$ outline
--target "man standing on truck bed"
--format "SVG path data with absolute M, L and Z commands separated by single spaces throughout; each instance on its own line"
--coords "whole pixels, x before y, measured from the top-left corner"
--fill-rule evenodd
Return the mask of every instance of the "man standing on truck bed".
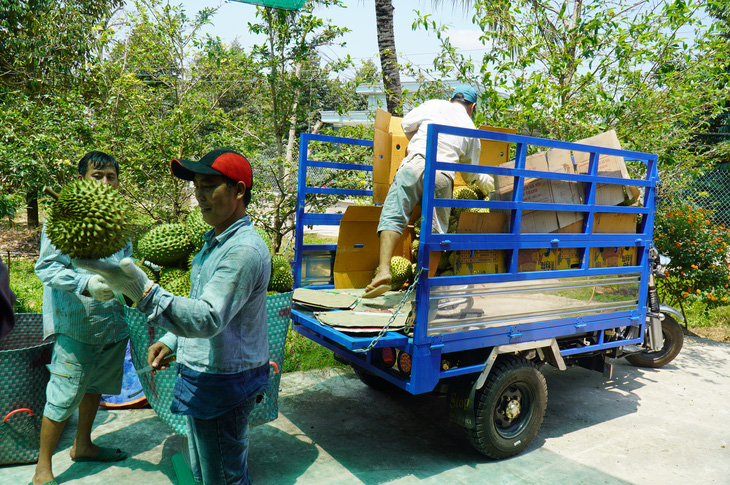
M 422 203 L 428 124 L 433 123 L 471 129 L 476 129 L 471 117 L 476 109 L 477 93 L 471 86 L 463 85 L 455 89 L 450 100 L 429 100 L 410 111 L 403 119 L 401 125 L 409 141 L 405 158 L 401 164 L 385 199 L 378 227 L 379 241 L 379 264 L 376 275 L 366 289 L 366 293 L 391 282 L 390 261 L 397 243 L 408 223 L 415 207 Z M 480 151 L 479 139 L 468 137 L 440 134 L 436 159 L 440 162 L 452 162 L 478 164 Z M 435 198 L 452 198 L 454 173 L 440 170 L 436 172 Z M 468 184 L 475 183 L 486 195 L 493 190 L 493 180 L 490 175 L 464 172 L 462 176 Z M 432 226 L 433 233 L 447 233 L 450 211 L 450 207 L 437 207 Z

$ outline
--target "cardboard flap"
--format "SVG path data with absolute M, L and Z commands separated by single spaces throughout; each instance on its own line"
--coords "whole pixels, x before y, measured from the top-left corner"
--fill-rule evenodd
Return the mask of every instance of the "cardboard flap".
M 292 298 L 293 302 L 310 307 L 324 309 L 348 309 L 354 306 L 358 299 L 354 296 L 340 293 L 332 293 L 322 290 L 315 290 L 303 288 L 298 288 L 294 290 Z

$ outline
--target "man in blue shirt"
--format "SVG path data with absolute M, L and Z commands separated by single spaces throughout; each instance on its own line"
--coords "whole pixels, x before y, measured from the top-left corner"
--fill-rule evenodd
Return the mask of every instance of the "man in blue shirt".
M 174 176 L 194 182 L 195 195 L 205 221 L 214 228 L 204 235 L 205 245 L 192 261 L 190 298 L 175 296 L 155 284 L 127 258 L 118 265 L 94 261 L 78 262 L 102 275 L 110 288 L 127 295 L 148 318 L 148 323 L 169 331 L 149 349 L 148 362 L 156 368 L 166 368 L 160 361 L 176 352 L 178 374 L 171 411 L 187 416 L 191 462 L 194 478 L 207 484 L 250 484 L 247 463 L 248 439 L 248 415 L 268 387 L 269 363 L 266 305 L 266 292 L 270 275 L 270 253 L 245 213 L 251 197 L 252 176 L 251 167 L 244 156 L 227 149 L 218 149 L 207 154 L 199 161 L 173 160 L 171 166 Z
M 91 430 L 99 405 L 101 394 L 120 394 L 123 377 L 123 365 L 129 333 L 125 320 L 123 307 L 104 283 L 101 277 L 75 266 L 70 257 L 59 250 L 48 239 L 44 226 L 41 238 L 40 254 L 34 270 L 44 286 L 43 297 L 44 336 L 55 335 L 52 363 L 48 366 L 51 375 L 47 388 L 47 400 L 42 421 L 39 457 L 33 480 L 34 485 L 56 484 L 52 470 L 52 457 L 68 417 L 78 408 L 79 412 L 77 432 L 70 454 L 74 461 L 117 461 L 126 458 L 126 454 L 116 448 L 101 448 L 91 442 Z M 119 166 L 114 157 L 100 151 L 91 151 L 78 162 L 78 177 L 96 181 L 118 188 L 119 182 Z M 129 241 L 125 248 L 105 260 L 117 263 L 132 254 L 132 245 Z

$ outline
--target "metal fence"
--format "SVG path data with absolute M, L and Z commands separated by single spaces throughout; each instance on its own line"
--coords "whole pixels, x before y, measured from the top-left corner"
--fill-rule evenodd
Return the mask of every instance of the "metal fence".
M 713 213 L 712 218 L 715 223 L 730 227 L 730 167 L 722 165 L 715 168 L 703 176 L 696 179 L 687 187 L 678 192 L 672 199 L 687 202 L 701 208 L 709 210 Z M 662 203 L 672 202 L 668 198 L 663 198 Z

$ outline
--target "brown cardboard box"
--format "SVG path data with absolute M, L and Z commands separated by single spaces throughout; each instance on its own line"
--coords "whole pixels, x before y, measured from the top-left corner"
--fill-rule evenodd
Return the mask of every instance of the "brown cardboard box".
M 523 201 L 548 203 L 581 204 L 585 196 L 584 184 L 560 180 L 553 180 L 538 178 L 525 179 Z M 526 169 L 562 173 L 587 173 L 588 167 L 589 153 L 585 152 L 573 151 L 574 166 L 570 150 L 553 149 L 531 155 L 526 158 Z M 557 232 L 576 223 L 582 226 L 583 212 L 534 211 L 523 211 L 521 229 L 522 233 L 534 233 Z M 626 201 L 625 192 L 629 193 L 628 198 L 636 200 L 639 194 L 637 187 L 606 184 L 599 184 L 596 190 L 596 203 L 600 205 L 619 205 Z M 630 178 L 622 157 L 601 156 L 599 160 L 598 175 L 611 177 Z M 576 142 L 598 146 L 621 149 L 614 130 Z M 497 177 L 495 188 L 501 200 L 511 200 L 515 177 Z M 514 167 L 514 162 L 509 162 L 501 165 L 510 168 Z M 572 229 L 564 232 L 577 232 Z M 598 214 L 596 220 L 604 215 Z
M 374 189 L 373 200 L 375 204 L 383 204 L 388 189 L 398 168 L 406 153 L 408 141 L 401 127 L 402 118 L 392 116 L 386 111 L 379 108 L 376 112 L 373 146 L 373 177 Z
M 592 248 L 590 254 L 589 267 L 593 268 L 608 267 L 633 266 L 637 264 L 637 260 L 638 252 L 636 247 L 606 247 L 604 248 Z M 596 214 L 596 220 L 594 223 L 594 233 L 636 233 L 637 218 L 636 214 L 608 213 Z
M 458 275 L 471 274 L 487 274 L 502 273 L 507 271 L 506 250 L 461 250 L 456 252 L 454 260 L 454 274 Z M 506 214 L 494 213 L 465 213 L 460 214 L 457 230 L 460 233 L 504 233 Z
M 373 277 L 379 262 L 379 239 L 377 233 L 377 228 L 382 207 L 377 206 L 349 206 L 341 219 L 334 268 L 334 288 L 363 288 L 369 284 Z M 403 234 L 394 252 L 394 256 L 401 256 L 411 259 L 411 246 L 413 238 L 413 229 L 410 225 Z
M 510 143 L 490 140 L 480 139 L 480 152 L 479 165 L 496 166 L 500 165 L 510 159 Z M 483 125 L 478 129 L 489 131 L 512 134 L 516 134 L 518 130 L 509 128 L 494 127 Z M 457 171 L 454 181 L 454 188 L 467 185 L 461 175 Z

